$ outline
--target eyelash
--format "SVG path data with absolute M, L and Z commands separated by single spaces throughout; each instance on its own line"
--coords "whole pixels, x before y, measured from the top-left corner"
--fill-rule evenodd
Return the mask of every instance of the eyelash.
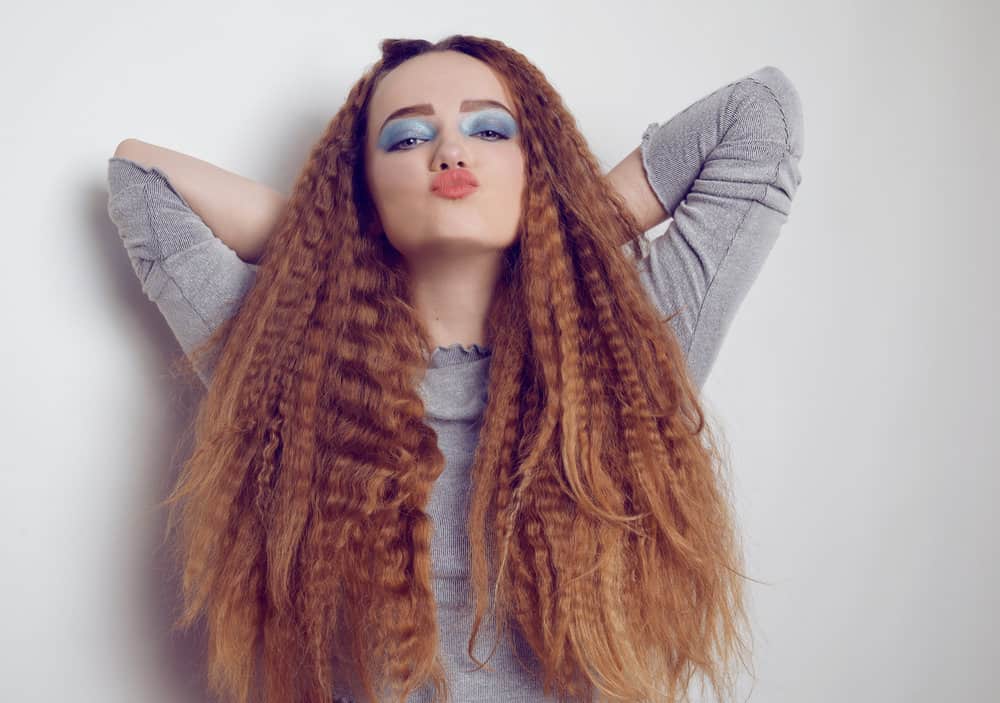
M 409 150 L 417 145 L 404 148 L 398 146 L 410 140 L 414 139 L 422 141 L 428 141 L 418 137 L 408 137 L 393 144 L 388 150 L 389 152 Z M 499 139 L 488 139 L 487 141 L 495 142 L 496 141 L 506 140 L 510 138 L 496 130 L 490 129 L 483 129 L 473 134 L 482 134 L 486 132 L 491 132 L 498 135 Z

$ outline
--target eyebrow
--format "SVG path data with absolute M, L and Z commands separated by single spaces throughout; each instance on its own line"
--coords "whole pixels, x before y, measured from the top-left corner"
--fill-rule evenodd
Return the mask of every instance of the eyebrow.
M 383 122 L 379 131 L 381 131 L 390 120 L 404 116 L 413 114 L 430 115 L 435 114 L 432 105 L 425 103 L 401 108 L 391 113 Z M 498 107 L 510 113 L 510 110 L 503 104 L 495 100 L 489 99 L 478 99 L 476 100 L 466 100 L 462 102 L 460 111 L 464 112 L 482 109 L 488 107 Z

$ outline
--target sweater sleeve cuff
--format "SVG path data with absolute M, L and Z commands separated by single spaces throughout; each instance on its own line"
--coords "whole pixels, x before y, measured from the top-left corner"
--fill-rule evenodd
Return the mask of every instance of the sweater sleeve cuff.
M 647 179 L 652 189 L 667 212 L 672 216 L 677 207 L 692 187 L 710 153 L 720 143 L 726 127 L 726 111 L 735 81 L 726 85 L 692 103 L 663 123 L 653 122 L 648 125 L 641 137 L 640 152 Z

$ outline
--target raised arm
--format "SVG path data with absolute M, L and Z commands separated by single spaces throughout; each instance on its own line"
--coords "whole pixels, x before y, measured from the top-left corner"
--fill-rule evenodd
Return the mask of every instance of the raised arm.
M 800 95 L 789 78 L 775 66 L 765 66 L 694 101 L 664 123 L 651 123 L 641 137 L 640 146 L 612 171 L 612 183 L 621 184 L 621 192 L 641 223 L 650 228 L 669 215 L 672 219 L 667 231 L 650 242 L 648 254 L 638 264 L 641 281 L 663 315 L 681 312 L 670 321 L 687 356 L 688 365 L 699 386 L 706 380 L 735 314 L 762 268 L 790 213 L 792 202 L 802 178 L 800 162 L 804 149 L 804 120 Z M 636 182 L 643 173 L 647 183 Z
M 258 263 L 268 237 L 274 228 L 287 200 L 287 196 L 275 189 L 192 156 L 136 139 L 126 139 L 118 145 L 113 157 L 127 159 L 148 168 L 154 166 L 165 174 L 171 183 L 216 236 L 248 263 Z
M 135 144 L 123 143 L 116 152 L 144 159 L 145 164 L 122 156 L 108 158 L 109 216 L 116 226 L 130 261 L 146 295 L 157 306 L 185 353 L 189 353 L 236 311 L 255 280 L 257 266 L 241 259 L 229 244 L 213 232 L 203 217 L 209 217 L 216 227 L 226 229 L 229 240 L 251 251 L 262 244 L 253 242 L 266 225 L 248 225 L 253 233 L 246 237 L 240 227 L 248 216 L 229 212 L 242 209 L 234 205 L 226 207 L 226 194 L 236 203 L 245 203 L 263 188 L 234 176 L 228 183 L 219 173 L 203 180 L 198 179 L 217 167 L 171 151 L 162 168 L 158 160 L 166 151 L 147 150 L 137 154 Z M 196 369 L 202 380 L 208 386 L 212 371 L 210 359 L 209 366 Z M 199 204 L 205 215 L 195 210 L 188 198 Z

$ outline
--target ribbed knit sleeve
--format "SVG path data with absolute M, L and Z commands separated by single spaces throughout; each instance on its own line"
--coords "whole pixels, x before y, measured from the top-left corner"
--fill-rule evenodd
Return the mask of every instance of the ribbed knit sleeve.
M 664 123 L 651 123 L 641 137 L 640 149 L 646 178 L 671 218 L 667 231 L 650 242 L 646 255 L 637 263 L 641 280 L 661 313 L 668 315 L 680 310 L 672 325 L 687 356 L 690 372 L 700 387 L 706 379 L 737 310 L 760 271 L 790 213 L 791 203 L 802 178 L 799 166 L 804 147 L 803 114 L 799 94 L 787 76 L 776 67 L 767 66 L 723 86 L 689 105 Z
M 133 268 L 140 281 L 144 294 L 157 306 L 186 354 L 209 336 L 216 327 L 235 313 L 253 283 L 258 267 L 239 258 L 236 253 L 214 234 L 174 187 L 164 173 L 155 167 L 148 168 L 128 159 L 113 157 L 108 160 L 109 216 L 117 228 Z M 207 385 L 210 380 L 212 368 L 197 368 L 201 380 Z

